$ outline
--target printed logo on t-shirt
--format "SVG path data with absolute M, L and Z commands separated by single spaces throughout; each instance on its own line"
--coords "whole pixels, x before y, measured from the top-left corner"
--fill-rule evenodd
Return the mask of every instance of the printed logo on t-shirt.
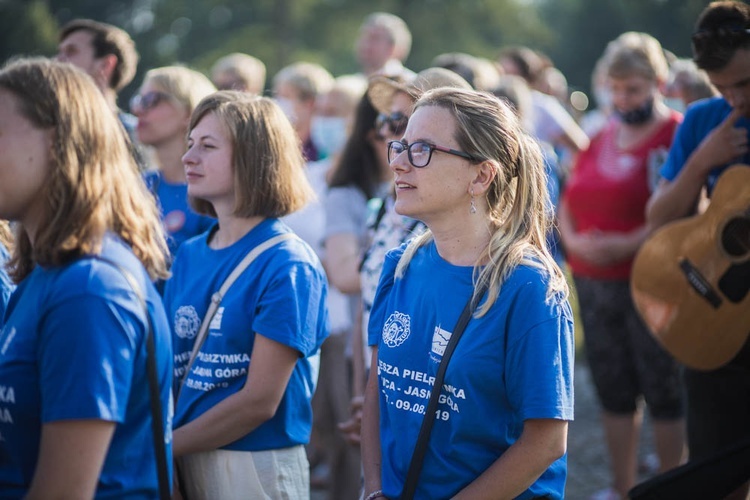
M 384 343 L 389 347 L 397 347 L 403 343 L 408 337 L 410 333 L 410 317 L 406 314 L 395 311 L 390 316 L 383 327 L 382 336 Z
M 432 340 L 432 353 L 440 357 L 442 357 L 450 339 L 453 333 L 443 329 L 439 326 L 436 326 L 434 332 Z
M 209 334 L 212 336 L 221 336 L 221 333 L 217 331 L 221 329 L 221 325 L 223 317 L 223 313 L 225 308 L 223 306 L 218 308 L 209 326 Z
M 200 327 L 201 321 L 194 307 L 192 306 L 180 306 L 175 313 L 174 324 L 174 331 L 177 336 L 184 339 L 191 339 L 195 337 Z

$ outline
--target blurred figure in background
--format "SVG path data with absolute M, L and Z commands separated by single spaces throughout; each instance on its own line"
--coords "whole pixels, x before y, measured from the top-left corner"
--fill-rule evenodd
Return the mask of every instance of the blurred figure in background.
M 619 37 L 607 57 L 608 84 L 612 95 L 613 117 L 593 139 L 589 149 L 580 154 L 566 186 L 558 213 L 561 236 L 575 283 L 583 326 L 586 355 L 600 404 L 612 475 L 612 487 L 597 493 L 592 500 L 615 500 L 625 497 L 637 480 L 637 452 L 643 411 L 639 400 L 644 399 L 653 423 L 655 446 L 662 472 L 678 466 L 684 457 L 684 401 L 677 362 L 654 339 L 635 310 L 630 293 L 630 275 L 634 255 L 648 234 L 645 218 L 645 207 L 653 188 L 652 174 L 663 162 L 682 117 L 664 104 L 660 90 L 668 76 L 668 66 L 660 42 L 645 33 L 628 32 Z
M 262 95 L 264 89 L 266 77 L 266 67 L 264 63 L 258 59 L 250 55 L 242 53 L 232 53 L 217 60 L 212 67 L 210 72 L 212 82 L 218 90 L 235 90 L 258 95 Z
M 466 80 L 474 89 L 482 91 L 490 91 L 499 84 L 500 71 L 499 66 L 484 58 L 476 57 L 466 53 L 456 52 L 439 54 L 432 60 L 431 67 L 440 67 L 453 71 Z
M 549 209 L 552 213 L 552 219 L 554 223 L 547 236 L 547 242 L 550 252 L 558 265 L 563 270 L 565 262 L 564 254 L 557 225 L 557 209 L 563 180 L 555 152 L 551 144 L 539 141 L 545 166 L 550 203 Z M 531 93 L 524 79 L 516 75 L 502 75 L 499 82 L 492 92 L 495 96 L 505 100 L 510 107 L 516 112 L 522 124 L 527 122 L 523 119 L 531 106 Z
M 545 67 L 542 57 L 530 48 L 522 46 L 511 46 L 501 50 L 497 61 L 507 74 L 519 75 L 525 79 L 532 91 L 532 110 L 527 115 L 533 126 L 529 132 L 543 141 L 553 145 L 564 170 L 568 171 L 576 154 L 588 147 L 589 143 L 588 137 L 570 114 L 555 97 L 541 92 L 538 87 L 543 81 L 541 76 Z
M 186 240 L 207 230 L 212 225 L 212 219 L 194 212 L 187 201 L 187 180 L 181 158 L 187 147 L 187 134 L 190 116 L 194 108 L 202 98 L 215 91 L 215 86 L 202 74 L 183 66 L 167 66 L 148 71 L 138 92 L 131 100 L 131 110 L 138 117 L 137 132 L 140 142 L 153 148 L 155 163 L 143 174 L 147 185 L 157 199 L 168 238 L 170 252 L 174 255 L 178 247 Z
M 141 170 L 146 167 L 146 153 L 139 147 L 136 132 L 137 118 L 120 109 L 117 104 L 117 93 L 128 85 L 135 77 L 139 56 L 134 42 L 127 32 L 115 26 L 88 19 L 74 19 L 60 29 L 57 60 L 70 63 L 78 67 L 91 76 L 111 109 L 116 113 L 130 140 L 132 152 Z
M 389 76 L 393 76 L 408 72 L 403 65 L 411 51 L 412 37 L 409 28 L 401 18 L 392 14 L 383 12 L 376 12 L 367 16 L 361 26 L 355 48 L 356 57 L 363 74 L 368 77 L 378 74 Z
M 291 122 L 302 144 L 303 156 L 307 162 L 313 162 L 321 159 L 320 152 L 312 140 L 311 133 L 312 118 L 314 114 L 316 105 L 316 99 L 330 90 L 333 85 L 334 78 L 326 69 L 317 64 L 306 62 L 297 62 L 283 68 L 273 77 L 273 96 Z
M 348 298 L 333 286 L 329 286 L 327 300 L 330 322 L 331 334 L 321 347 L 320 368 L 317 387 L 313 399 L 313 429 L 308 451 L 311 468 L 311 487 L 327 486 L 330 499 L 354 499 L 358 493 L 360 460 L 358 450 L 347 443 L 337 430 L 336 424 L 347 417 L 350 394 L 349 384 L 350 374 L 348 344 L 354 322 L 352 308 Z M 311 138 L 323 158 L 314 162 L 307 162 L 306 175 L 317 197 L 309 202 L 301 209 L 283 218 L 285 223 L 314 249 L 321 260 L 325 259 L 324 241 L 326 232 L 326 202 L 328 187 L 327 180 L 348 138 L 357 106 L 364 94 L 366 83 L 359 76 L 349 75 L 336 78 L 330 90 L 318 96 L 311 122 Z
M 676 59 L 670 65 L 670 75 L 665 88 L 665 103 L 670 107 L 681 113 L 685 112 L 688 105 L 697 100 L 713 97 L 718 95 L 718 91 L 713 87 L 705 71 L 698 68 L 693 60 L 687 59 Z

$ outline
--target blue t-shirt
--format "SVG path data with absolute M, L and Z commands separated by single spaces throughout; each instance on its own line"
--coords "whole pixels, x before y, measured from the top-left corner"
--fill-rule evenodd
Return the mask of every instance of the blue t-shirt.
M 180 245 L 188 239 L 203 233 L 211 227 L 215 220 L 209 217 L 198 214 L 191 208 L 188 201 L 186 184 L 173 184 L 166 181 L 160 171 L 153 170 L 144 173 L 144 179 L 149 189 L 155 196 L 160 208 L 163 224 L 168 237 L 167 241 L 170 253 L 174 256 Z
M 256 333 L 297 350 L 300 356 L 275 415 L 247 435 L 223 447 L 230 450 L 253 451 L 284 448 L 308 442 L 312 420 L 311 400 L 316 381 L 319 348 L 329 331 L 326 306 L 327 282 L 321 263 L 309 245 L 297 237 L 278 244 L 261 253 L 228 290 L 211 322 L 208 335 L 179 394 L 175 417 L 175 429 L 195 419 L 224 399 L 237 392 L 245 385 Z M 164 303 L 172 325 L 174 353 L 175 383 L 177 388 L 184 374 L 196 336 L 213 294 L 250 250 L 271 237 L 292 231 L 279 219 L 266 219 L 236 243 L 224 249 L 215 250 L 209 247 L 208 239 L 214 230 L 185 242 L 178 251 L 165 291 Z
M 470 320 L 449 364 L 417 491 L 416 498 L 431 499 L 450 498 L 483 473 L 521 436 L 524 420 L 544 418 L 573 420 L 573 334 L 572 315 L 568 302 L 557 298 L 546 302 L 547 280 L 540 270 L 520 265 L 507 278 L 494 305 L 485 316 Z M 452 331 L 472 292 L 472 267 L 453 266 L 438 255 L 434 241 L 417 250 L 402 279 L 394 279 L 394 271 L 406 245 L 387 254 L 369 325 L 369 344 L 379 347 L 378 362 L 382 486 L 385 496 L 397 499 L 401 493 L 437 369 Z M 517 498 L 523 499 L 546 495 L 555 499 L 563 497 L 567 470 L 567 457 L 563 456 L 552 464 L 530 488 Z
M 147 325 L 142 306 L 126 278 L 111 264 L 90 258 L 83 258 L 59 267 L 45 268 L 38 266 L 19 285 L 8 304 L 7 321 L 0 334 L 0 490 L 3 498 L 22 498 L 31 483 L 38 457 L 42 424 L 65 420 L 93 419 L 117 422 L 97 486 L 96 498 L 157 498 L 158 484 L 151 424 L 150 400 L 146 370 L 146 345 L 144 340 Z M 168 463 L 171 467 L 171 350 L 168 322 L 160 299 L 145 270 L 125 244 L 111 236 L 106 236 L 101 253 L 130 271 L 146 294 L 154 329 Z
M 689 157 L 711 131 L 724 121 L 732 109 L 728 102 L 722 97 L 716 97 L 697 101 L 689 106 L 682 122 L 677 131 L 666 161 L 660 172 L 662 177 L 669 181 L 673 181 L 678 175 Z M 712 169 L 706 183 L 710 194 L 722 172 L 728 168 L 729 164 Z M 743 116 L 736 123 L 736 127 L 750 130 L 750 120 Z M 750 164 L 750 152 L 743 157 L 738 159 L 730 164 L 739 163 Z
M 5 266 L 10 257 L 8 250 L 0 243 L 0 328 L 4 323 L 4 315 L 11 293 L 15 287 L 7 273 Z

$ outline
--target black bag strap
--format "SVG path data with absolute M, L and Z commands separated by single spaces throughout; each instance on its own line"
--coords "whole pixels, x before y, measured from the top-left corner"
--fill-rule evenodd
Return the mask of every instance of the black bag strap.
M 436 374 L 430 397 L 410 463 L 400 500 L 413 500 L 431 432 L 435 420 L 438 403 L 449 361 L 459 341 L 479 302 L 487 289 L 487 283 L 483 282 L 467 303 L 460 316 L 448 342 Z
M 171 496 L 167 460 L 166 446 L 164 440 L 164 430 L 156 361 L 156 351 L 153 324 L 144 294 L 131 272 L 118 263 L 106 257 L 95 255 L 94 259 L 107 263 L 118 270 L 125 278 L 133 290 L 145 312 L 147 323 L 147 328 L 145 338 L 147 355 L 146 366 L 149 388 L 153 442 L 156 460 L 159 489 L 159 499 L 164 500 L 170 500 Z

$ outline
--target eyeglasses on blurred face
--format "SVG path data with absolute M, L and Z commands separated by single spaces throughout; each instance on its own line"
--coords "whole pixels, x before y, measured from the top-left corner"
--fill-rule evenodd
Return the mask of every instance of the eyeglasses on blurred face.
M 132 97 L 130 101 L 130 108 L 132 113 L 144 112 L 154 108 L 161 102 L 170 98 L 169 94 L 157 91 L 153 91 L 145 94 L 137 94 Z
M 390 141 L 388 144 L 388 157 L 389 163 L 393 162 L 402 152 L 407 151 L 409 161 L 411 165 L 417 168 L 422 168 L 427 166 L 430 162 L 433 151 L 438 151 L 461 157 L 473 161 L 478 161 L 476 158 L 464 152 L 441 146 L 436 145 L 423 141 L 416 141 L 410 144 L 402 141 Z
M 405 132 L 408 122 L 408 116 L 401 112 L 395 112 L 390 115 L 379 113 L 375 123 L 376 131 L 380 131 L 386 125 L 393 136 L 400 136 Z

